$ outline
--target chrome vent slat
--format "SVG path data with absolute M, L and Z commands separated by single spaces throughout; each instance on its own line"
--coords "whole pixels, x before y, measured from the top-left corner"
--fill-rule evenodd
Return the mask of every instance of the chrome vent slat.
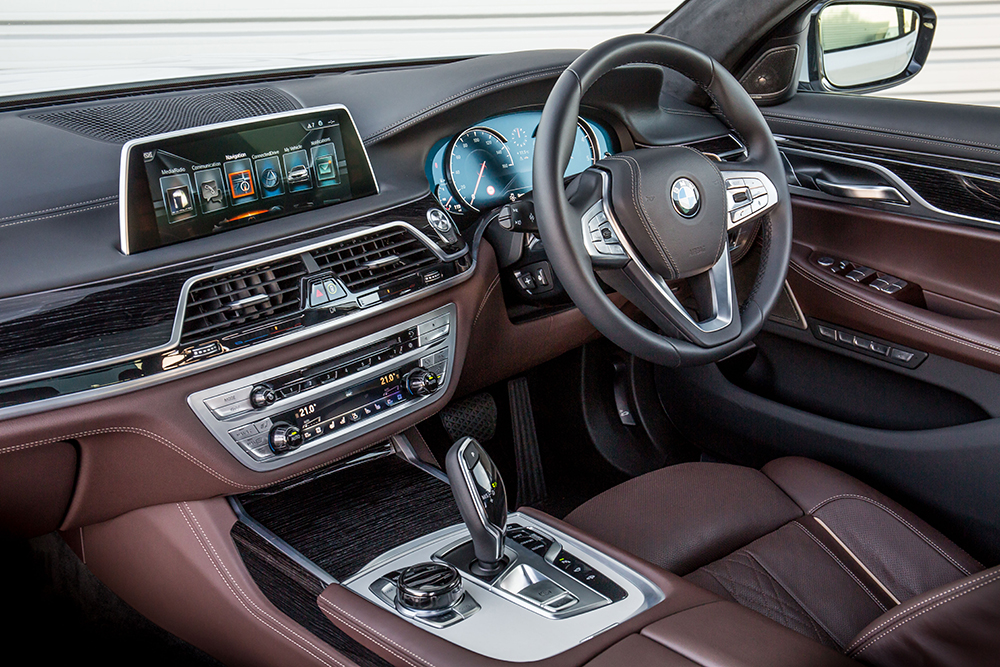
M 314 251 L 313 256 L 320 268 L 331 270 L 352 292 L 360 292 L 413 273 L 438 261 L 433 252 L 407 229 L 391 229 L 366 235 Z M 393 258 L 397 258 L 380 265 L 379 260 Z M 365 266 L 372 263 L 376 265 Z
M 230 333 L 244 326 L 261 323 L 265 320 L 293 314 L 301 308 L 301 278 L 307 274 L 304 262 L 297 256 L 277 262 L 261 265 L 200 281 L 188 291 L 181 341 L 182 345 L 213 336 Z

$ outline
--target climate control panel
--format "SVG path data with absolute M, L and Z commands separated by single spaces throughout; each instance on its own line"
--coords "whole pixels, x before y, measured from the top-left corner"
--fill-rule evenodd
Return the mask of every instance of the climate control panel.
M 187 404 L 224 447 L 246 466 L 259 471 L 274 469 L 343 443 L 441 398 L 452 365 L 455 346 L 455 306 L 450 304 L 416 319 L 302 360 L 190 395 Z

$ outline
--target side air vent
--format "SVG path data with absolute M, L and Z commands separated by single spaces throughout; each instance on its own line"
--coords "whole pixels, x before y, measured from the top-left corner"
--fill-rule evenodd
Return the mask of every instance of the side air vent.
M 190 289 L 187 299 L 181 341 L 182 345 L 227 333 L 251 325 L 295 313 L 301 308 L 301 277 L 306 274 L 306 268 L 298 255 L 242 270 L 198 281 Z
M 437 262 L 437 258 L 429 248 L 408 230 L 401 228 L 392 228 L 337 243 L 311 252 L 321 269 L 330 269 L 355 294 L 414 273 Z
M 734 161 L 746 156 L 746 149 L 740 141 L 735 138 L 732 134 L 727 134 L 721 136 L 694 142 L 686 145 L 704 154 L 719 161 Z

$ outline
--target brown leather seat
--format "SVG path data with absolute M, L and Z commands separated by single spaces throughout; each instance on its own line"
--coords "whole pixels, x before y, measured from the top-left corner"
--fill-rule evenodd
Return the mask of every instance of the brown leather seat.
M 608 542 L 686 578 L 730 601 L 735 601 L 821 643 L 873 665 L 997 664 L 1000 646 L 1000 568 L 983 571 L 982 565 L 915 515 L 860 481 L 818 462 L 802 458 L 782 458 L 769 463 L 761 470 L 723 464 L 695 463 L 672 466 L 635 478 L 590 500 L 568 516 L 566 521 Z

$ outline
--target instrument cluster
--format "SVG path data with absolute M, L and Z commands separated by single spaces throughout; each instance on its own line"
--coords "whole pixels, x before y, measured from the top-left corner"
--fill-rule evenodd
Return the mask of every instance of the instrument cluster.
M 541 116 L 541 111 L 522 111 L 491 117 L 453 137 L 444 138 L 433 147 L 427 167 L 428 177 L 435 196 L 444 208 L 453 215 L 465 215 L 489 209 L 508 201 L 512 201 L 532 190 L 532 168 L 536 132 Z M 574 148 L 565 175 L 571 176 L 581 172 L 612 152 L 611 135 L 602 125 L 581 117 L 578 121 Z

